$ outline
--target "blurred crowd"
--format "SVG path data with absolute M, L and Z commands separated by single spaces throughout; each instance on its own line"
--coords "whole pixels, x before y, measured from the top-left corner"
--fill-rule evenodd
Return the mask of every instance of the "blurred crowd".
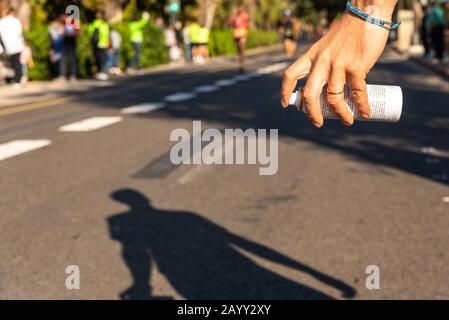
M 120 63 L 120 51 L 122 44 L 122 35 L 106 21 L 104 12 L 99 11 L 92 22 L 88 26 L 87 34 L 92 48 L 92 57 L 96 71 L 94 77 L 99 80 L 107 80 L 112 76 L 116 76 L 126 73 L 130 74 L 140 69 L 143 44 L 146 37 L 144 29 L 150 20 L 150 13 L 135 14 L 127 25 L 127 30 L 133 52 L 126 66 Z M 0 19 L 0 83 L 10 82 L 14 88 L 21 88 L 28 81 L 28 70 L 33 67 L 33 55 L 31 49 L 25 40 L 22 23 L 17 17 L 14 8 L 10 8 L 5 16 Z M 168 54 L 171 62 L 176 63 L 184 61 L 200 64 L 204 64 L 209 58 L 209 52 L 208 48 L 210 31 L 194 19 L 187 19 L 184 24 L 179 21 L 166 25 L 161 17 L 157 17 L 153 23 L 163 33 Z M 50 46 L 48 54 L 48 58 L 52 77 L 58 81 L 71 81 L 76 80 L 78 74 L 77 57 L 77 44 L 80 33 L 80 27 L 79 22 L 62 14 L 49 24 L 48 33 Z
M 445 51 L 449 48 L 446 43 L 449 38 L 449 0 L 441 1 L 431 0 L 430 2 L 423 6 L 423 18 L 421 24 L 421 40 L 425 50 L 424 57 L 430 59 L 436 59 L 440 62 L 448 60 L 445 56 Z
M 146 12 L 134 14 L 126 26 L 127 37 L 130 41 L 132 50 L 131 57 L 126 57 L 126 61 L 120 61 L 124 57 L 120 54 L 123 42 L 123 28 L 121 33 L 108 23 L 103 12 L 99 11 L 85 29 L 92 49 L 91 58 L 95 67 L 94 77 L 99 80 L 106 80 L 113 76 L 134 73 L 140 69 L 143 45 L 144 41 L 152 41 L 144 30 L 150 21 L 150 14 Z M 19 88 L 28 81 L 28 71 L 33 67 L 33 53 L 24 36 L 22 22 L 17 18 L 15 8 L 10 8 L 0 20 L 0 83 L 10 82 L 13 87 Z M 172 19 L 168 26 L 162 17 L 156 17 L 152 23 L 164 35 L 166 49 L 171 62 L 176 63 L 185 62 L 199 64 L 205 64 L 209 59 L 209 50 L 210 30 L 194 19 L 188 17 L 183 23 Z M 77 63 L 77 45 L 80 35 L 79 21 L 62 14 L 48 25 L 49 46 L 48 59 L 52 77 L 58 81 L 75 80 L 79 74 Z M 418 21 L 421 35 L 421 42 L 425 51 L 424 57 L 442 62 L 446 59 L 445 54 L 449 47 L 447 43 L 449 38 L 449 0 L 429 0 L 423 7 L 422 21 Z M 298 41 L 313 41 L 322 36 L 327 30 L 327 23 L 308 24 L 295 17 L 291 9 L 286 9 L 278 23 L 278 32 L 288 57 L 292 57 L 296 54 Z M 239 56 L 240 69 L 244 70 L 244 50 L 248 36 L 250 23 L 248 14 L 242 5 L 237 8 L 236 13 L 230 17 L 228 25 L 233 31 L 233 36 Z
M 9 8 L 6 15 L 0 19 L 0 81 L 3 82 L 7 79 L 11 79 L 15 87 L 20 87 L 20 83 L 24 84 L 27 80 L 28 68 L 33 68 L 33 62 L 32 51 L 23 36 L 23 29 L 21 21 L 16 16 L 16 12 L 14 8 Z

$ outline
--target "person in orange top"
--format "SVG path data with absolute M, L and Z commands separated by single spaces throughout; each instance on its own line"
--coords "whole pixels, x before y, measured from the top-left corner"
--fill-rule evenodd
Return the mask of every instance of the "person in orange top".
M 249 30 L 249 23 L 250 21 L 248 13 L 245 11 L 245 7 L 241 3 L 238 7 L 237 12 L 232 16 L 230 20 L 230 24 L 233 29 L 233 38 L 236 43 L 239 56 L 240 67 L 240 71 L 244 73 L 244 51 L 248 36 Z

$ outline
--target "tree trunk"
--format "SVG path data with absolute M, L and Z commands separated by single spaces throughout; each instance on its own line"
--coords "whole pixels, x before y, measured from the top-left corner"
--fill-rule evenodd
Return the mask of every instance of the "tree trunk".
M 220 1 L 221 0 L 202 0 L 200 3 L 200 15 L 201 13 L 200 21 L 206 28 L 211 29 L 212 27 L 215 14 L 218 5 Z
M 106 16 L 107 20 L 111 23 L 114 23 L 122 21 L 123 17 L 123 5 L 125 1 L 126 0 L 107 0 L 109 1 L 105 1 L 104 9 Z
M 248 12 L 250 20 L 250 28 L 253 29 L 256 27 L 256 16 L 257 4 L 257 0 L 247 0 L 248 8 Z
M 13 8 L 15 8 L 17 12 L 17 16 L 21 21 L 23 25 L 24 30 L 28 32 L 30 25 L 30 19 L 31 9 L 29 4 L 27 0 L 13 0 L 9 1 L 3 0 L 5 1 L 1 1 L 1 4 L 2 10 L 7 10 L 10 4 Z M 2 12 L 3 15 L 6 12 Z

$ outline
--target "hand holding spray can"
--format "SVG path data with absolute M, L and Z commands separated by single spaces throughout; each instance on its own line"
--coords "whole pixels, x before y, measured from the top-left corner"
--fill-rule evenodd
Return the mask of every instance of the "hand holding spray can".
M 399 122 L 402 113 L 403 97 L 401 88 L 397 86 L 367 85 L 368 100 L 371 110 L 371 115 L 369 119 L 363 119 L 360 115 L 356 107 L 354 102 L 350 97 L 348 84 L 345 87 L 345 101 L 349 107 L 350 111 L 354 116 L 354 120 L 385 122 Z M 324 89 L 320 99 L 322 112 L 324 119 L 338 119 L 338 117 L 327 102 L 327 93 Z M 300 111 L 307 113 L 304 105 L 303 92 L 303 88 L 301 88 L 292 94 L 289 105 L 296 107 Z

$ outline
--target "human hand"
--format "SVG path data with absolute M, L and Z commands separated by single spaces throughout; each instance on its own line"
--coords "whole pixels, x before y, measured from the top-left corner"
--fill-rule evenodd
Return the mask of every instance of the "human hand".
M 147 20 L 150 19 L 150 14 L 147 12 L 143 12 L 142 17 Z
M 320 104 L 320 97 L 323 89 L 327 83 L 327 102 L 345 125 L 353 125 L 354 117 L 347 104 L 344 100 L 344 89 L 346 82 L 349 82 L 350 90 L 350 95 L 363 118 L 368 119 L 370 115 L 370 108 L 366 88 L 366 77 L 384 50 L 389 34 L 388 30 L 365 21 L 346 11 L 341 20 L 337 23 L 317 42 L 302 56 L 285 71 L 281 92 L 281 103 L 284 108 L 288 106 L 290 97 L 299 79 L 309 75 L 303 94 L 305 107 L 309 119 L 315 127 L 321 127 L 324 122 Z M 358 7 L 372 15 L 386 20 L 390 20 L 396 1 L 386 0 L 372 1 L 352 1 Z M 366 4 L 374 4 L 367 9 Z

